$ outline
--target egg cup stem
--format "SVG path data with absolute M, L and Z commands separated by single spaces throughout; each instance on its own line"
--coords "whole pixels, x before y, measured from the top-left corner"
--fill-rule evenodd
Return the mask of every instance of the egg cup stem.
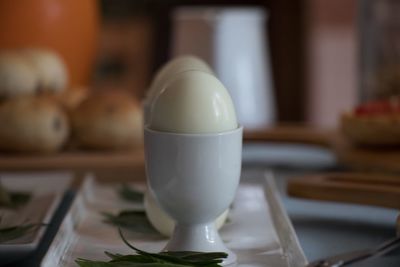
M 170 240 L 166 246 L 164 250 L 167 251 L 197 251 L 224 252 L 228 254 L 228 257 L 223 261 L 222 265 L 227 265 L 232 263 L 236 261 L 236 255 L 230 250 L 226 247 L 219 234 L 217 230 L 214 221 L 210 223 L 200 224 L 180 224 L 178 223 L 175 227 L 174 232 Z

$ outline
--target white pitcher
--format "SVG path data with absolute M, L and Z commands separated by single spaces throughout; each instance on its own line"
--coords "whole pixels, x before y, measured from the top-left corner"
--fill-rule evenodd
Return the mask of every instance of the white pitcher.
M 263 8 L 255 7 L 219 8 L 211 7 L 178 7 L 173 14 L 173 32 L 171 48 L 171 56 L 187 54 L 193 54 L 208 62 L 213 68 L 216 74 L 230 92 L 236 108 L 238 120 L 246 130 L 254 130 L 263 129 L 273 125 L 276 120 L 276 107 L 270 62 L 269 51 L 265 27 L 266 14 Z

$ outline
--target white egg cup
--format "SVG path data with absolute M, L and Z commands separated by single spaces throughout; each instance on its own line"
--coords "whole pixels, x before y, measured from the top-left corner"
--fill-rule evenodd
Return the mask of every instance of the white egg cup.
M 236 255 L 225 246 L 215 227 L 215 219 L 229 207 L 233 200 L 239 183 L 241 168 L 242 134 L 242 126 L 230 131 L 208 134 L 184 134 L 155 131 L 144 127 L 146 168 L 148 185 L 162 209 L 177 222 L 172 236 L 164 250 L 169 251 L 183 251 L 228 252 L 228 256 L 222 264 L 226 265 L 236 261 Z

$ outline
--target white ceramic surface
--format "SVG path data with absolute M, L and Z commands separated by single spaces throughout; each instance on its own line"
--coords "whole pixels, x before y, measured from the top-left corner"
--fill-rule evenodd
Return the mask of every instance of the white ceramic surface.
M 216 73 L 221 80 L 229 89 L 237 110 L 238 120 L 246 129 L 262 129 L 274 125 L 276 118 L 275 96 L 270 63 L 268 42 L 266 42 L 266 32 L 265 27 L 266 15 L 264 9 L 254 7 L 252 8 L 226 8 L 220 9 L 215 18 L 214 47 L 214 66 Z
M 150 192 L 149 190 L 146 190 L 144 197 L 144 205 L 147 217 L 152 226 L 157 230 L 163 235 L 167 237 L 171 237 L 174 231 L 175 223 L 173 219 L 161 209 L 154 196 Z M 215 221 L 215 223 L 217 230 L 221 228 L 224 224 L 227 218 L 229 212 L 229 208 L 223 212 Z
M 254 176 L 253 172 L 247 173 L 245 169 L 229 215 L 229 221 L 220 229 L 220 234 L 227 246 L 238 255 L 237 267 L 304 267 L 304 256 L 298 242 L 291 242 L 295 239 L 295 234 L 281 204 L 275 187 L 270 183 L 266 184 L 261 176 Z M 130 254 L 134 252 L 122 242 L 114 225 L 103 223 L 101 213 L 105 211 L 115 213 L 126 208 L 127 202 L 116 197 L 116 184 L 105 184 L 93 183 L 91 179 L 85 179 L 82 190 L 77 195 L 56 236 L 41 263 L 41 267 L 76 267 L 75 259 L 82 258 L 96 260 L 110 260 L 103 252 L 108 251 L 113 253 Z M 168 240 L 160 235 L 158 237 L 151 233 L 139 233 L 132 231 L 124 230 L 124 234 L 128 241 L 136 247 L 151 252 L 159 252 L 165 245 Z M 254 183 L 248 183 L 248 177 L 260 182 Z M 132 184 L 133 187 L 139 184 Z M 90 199 L 90 204 L 86 201 Z
M 164 211 L 176 221 L 175 232 L 165 249 L 179 251 L 183 250 L 206 251 L 225 251 L 229 254 L 228 259 L 223 263 L 228 264 L 233 262 L 237 257 L 224 245 L 215 229 L 214 220 L 227 209 L 232 202 L 239 182 L 241 167 L 242 133 L 242 127 L 229 131 L 212 134 L 179 134 L 155 131 L 145 127 L 145 147 L 146 169 L 149 187 Z
M 38 172 L 36 173 L 1 173 L 1 182 L 5 188 L 12 191 L 31 192 L 32 196 L 31 200 L 25 205 L 16 210 L 12 210 L 4 208 L 0 208 L 0 217 L 2 217 L 0 225 L 2 227 L 8 224 L 13 225 L 23 222 L 41 223 L 50 223 L 53 216 L 62 198 L 62 195 L 69 186 L 72 180 L 71 174 L 67 172 Z M 1 244 L 0 245 L 0 265 L 10 262 L 22 259 L 34 251 L 38 247 L 47 227 L 41 227 L 29 234 L 17 239 Z

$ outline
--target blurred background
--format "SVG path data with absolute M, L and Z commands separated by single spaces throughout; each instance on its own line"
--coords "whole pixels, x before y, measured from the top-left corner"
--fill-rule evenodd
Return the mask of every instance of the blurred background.
M 99 37 L 99 46 L 93 79 L 94 88 L 115 85 L 133 90 L 139 98 L 143 96 L 153 74 L 162 64 L 175 55 L 181 53 L 197 54 L 214 66 L 209 52 L 204 52 L 206 45 L 212 41 L 216 22 L 209 16 L 203 15 L 203 21 L 193 14 L 193 9 L 201 10 L 205 8 L 219 10 L 226 8 L 248 8 L 249 5 L 264 10 L 263 30 L 265 50 L 263 54 L 271 67 L 265 70 L 264 75 L 271 75 L 271 87 L 264 90 L 272 90 L 276 100 L 276 122 L 305 122 L 325 127 L 336 127 L 338 115 L 344 110 L 349 109 L 358 101 L 360 95 L 359 84 L 360 69 L 359 60 L 360 28 L 357 22 L 362 4 L 355 1 L 222 1 L 154 1 L 104 1 L 100 1 L 101 21 Z M 190 42 L 194 36 L 182 35 L 186 28 L 192 27 L 198 41 Z M 208 24 L 203 26 L 208 18 Z
M 156 73 L 170 60 L 182 55 L 195 55 L 207 63 L 231 94 L 239 122 L 244 126 L 243 175 L 263 181 L 265 169 L 275 171 L 280 192 L 308 258 L 312 259 L 379 243 L 394 234 L 393 223 L 398 213 L 399 203 L 398 175 L 400 171 L 400 97 L 400 1 L 393 0 L 146 0 L 2 0 L 0 4 L 0 175 L 3 182 L 8 176 L 11 186 L 16 180 L 12 173 L 22 173 L 25 185 L 34 175 L 42 177 L 42 172 L 54 171 L 49 180 L 57 176 L 73 176 L 78 182 L 73 185 L 76 189 L 87 173 L 94 173 L 97 180 L 120 183 L 146 179 L 143 146 L 143 104 Z M 353 172 L 374 170 L 370 177 L 349 176 L 338 190 L 330 176 L 324 176 L 323 188 L 307 184 L 310 173 Z M 322 203 L 294 199 L 289 196 L 341 202 L 346 204 L 326 206 Z M 374 205 L 393 209 L 361 207 L 347 203 Z M 398 256 L 393 264 L 373 264 L 367 266 L 399 266 Z M 300 182 L 289 184 L 293 177 L 302 175 Z M 397 175 L 385 182 L 385 175 Z
M 43 46 L 57 51 L 66 61 L 70 75 L 70 87 L 85 87 L 94 90 L 109 88 L 118 88 L 130 91 L 137 99 L 142 99 L 156 70 L 172 57 L 182 54 L 194 54 L 207 61 L 216 71 L 218 76 L 223 76 L 218 69 L 237 63 L 240 57 L 257 57 L 264 62 L 257 62 L 252 66 L 266 76 L 263 81 L 256 82 L 257 90 L 251 88 L 252 77 L 245 77 L 247 84 L 243 90 L 249 90 L 249 94 L 262 95 L 268 107 L 262 107 L 262 99 L 255 103 L 247 96 L 237 102 L 250 101 L 245 105 L 249 110 L 253 106 L 260 106 L 258 113 L 270 112 L 265 125 L 270 126 L 276 122 L 303 122 L 325 127 L 336 127 L 339 113 L 352 107 L 361 97 L 368 98 L 371 94 L 366 89 L 361 90 L 363 65 L 373 68 L 373 58 L 368 62 L 360 62 L 360 49 L 368 50 L 369 54 L 376 52 L 377 48 L 371 44 L 360 46 L 362 38 L 375 38 L 379 30 L 373 31 L 369 24 L 376 24 L 378 28 L 380 22 L 367 12 L 376 5 L 386 6 L 392 1 L 316 1 L 312 0 L 302 1 L 235 1 L 209 1 L 205 0 L 181 1 L 167 1 L 145 0 L 138 1 L 118 0 L 86 1 L 89 3 L 41 0 L 30 14 L 26 14 L 30 2 L 3 3 L 1 9 L 3 14 L 1 33 L 2 47 L 7 49 L 24 46 Z M 248 44 L 239 44 L 229 34 L 229 27 L 223 26 L 230 18 L 223 13 L 231 8 L 258 10 L 246 18 L 259 21 L 234 28 L 239 36 L 255 30 L 252 37 L 244 35 Z M 221 58 L 218 43 L 222 47 L 242 52 L 228 60 Z M 232 81 L 233 71 L 220 78 Z M 239 15 L 232 20 L 246 20 L 245 15 Z M 265 89 L 268 93 L 255 92 Z M 259 46 L 247 45 L 258 42 Z M 257 114 L 257 109 L 248 116 Z M 39 6 L 44 7 L 40 14 Z M 367 21 L 363 17 L 372 18 Z
M 42 12 L 36 11 L 36 16 L 40 16 L 40 21 L 33 19 L 35 14 L 27 15 L 20 11 L 21 5 L 28 6 L 30 1 L 0 4 L 2 12 L 15 15 L 2 16 L 3 20 L 1 31 L 3 48 L 15 48 L 15 46 L 45 46 L 60 52 L 66 59 L 72 80 L 68 87 L 84 87 L 96 90 L 107 88 L 121 88 L 130 92 L 139 99 L 143 97 L 156 70 L 173 56 L 184 53 L 197 54 L 214 67 L 213 59 L 218 58 L 217 54 L 210 55 L 210 50 L 216 51 L 210 43 L 214 41 L 218 25 L 217 18 L 220 14 L 208 15 L 204 13 L 217 12 L 234 7 L 239 9 L 254 8 L 264 11 L 263 17 L 258 14 L 249 15 L 262 21 L 262 25 L 257 27 L 263 31 L 263 51 L 256 52 L 268 63 L 264 73 L 268 78 L 266 90 L 270 90 L 274 98 L 275 122 L 305 122 L 325 127 L 336 127 L 338 113 L 352 107 L 360 98 L 360 75 L 361 71 L 359 58 L 362 33 L 367 26 L 365 21 L 358 23 L 360 17 L 365 10 L 376 4 L 372 1 L 327 1 L 323 0 L 291 1 L 287 0 L 279 1 L 206 1 L 195 0 L 189 1 L 167 1 L 145 0 L 138 1 L 116 0 L 86 1 L 89 3 L 58 1 L 40 0 L 38 6 L 46 6 Z M 56 16 L 67 17 L 64 21 L 59 19 L 60 26 L 55 24 Z M 26 19 L 17 22 L 18 12 Z M 72 53 L 79 54 L 81 60 L 73 59 Z M 85 77 L 75 78 L 76 72 Z M 192 26 L 194 35 L 188 35 Z M 375 33 L 366 33 L 368 38 Z M 243 26 L 243 32 L 250 31 Z M 18 35 L 31 36 L 23 38 Z M 197 9 L 197 15 L 192 11 Z M 61 39 L 64 44 L 60 46 Z
M 398 95 L 400 71 L 400 44 L 397 32 L 400 26 L 396 15 L 400 5 L 394 0 L 369 1 L 285 0 L 216 1 L 198 0 L 187 1 L 179 0 L 162 1 L 152 0 L 129 1 L 125 0 L 26 0 L 22 1 L 5 1 L 0 4 L 0 110 L 0 150 L 5 152 L 44 153 L 63 151 L 122 151 L 142 147 L 142 104 L 153 79 L 159 69 L 171 59 L 183 55 L 195 55 L 209 64 L 217 76 L 225 85 L 232 96 L 240 123 L 244 125 L 246 133 L 245 138 L 264 141 L 293 139 L 313 143 L 328 143 L 315 130 L 338 130 L 341 126 L 341 116 L 363 102 Z M 305 133 L 295 136 L 299 128 L 274 132 L 282 125 L 300 125 L 308 127 Z M 377 103 L 379 108 L 388 103 Z M 376 113 L 376 104 L 371 111 Z M 251 135 L 252 131 L 262 135 Z
M 246 8 L 250 5 L 266 11 L 263 22 L 265 53 L 265 58 L 272 68 L 265 70 L 264 75 L 271 75 L 272 87 L 264 89 L 273 91 L 276 103 L 276 121 L 281 122 L 305 122 L 325 127 L 336 127 L 338 114 L 351 107 L 359 100 L 359 59 L 360 29 L 358 18 L 362 4 L 355 1 L 245 1 L 148 1 L 117 1 L 100 1 L 100 7 L 102 14 L 99 41 L 99 48 L 93 80 L 94 88 L 115 84 L 133 90 L 138 97 L 142 97 L 155 70 L 173 56 L 180 53 L 191 53 L 199 55 L 213 65 L 210 53 L 204 52 L 206 46 L 214 36 L 211 32 L 217 23 L 209 16 L 204 15 L 203 20 L 209 19 L 207 26 L 193 14 L 193 9 L 201 10 L 205 8 L 219 10 L 226 8 Z M 189 42 L 194 37 L 189 35 L 180 36 L 185 29 L 191 26 L 198 42 Z

